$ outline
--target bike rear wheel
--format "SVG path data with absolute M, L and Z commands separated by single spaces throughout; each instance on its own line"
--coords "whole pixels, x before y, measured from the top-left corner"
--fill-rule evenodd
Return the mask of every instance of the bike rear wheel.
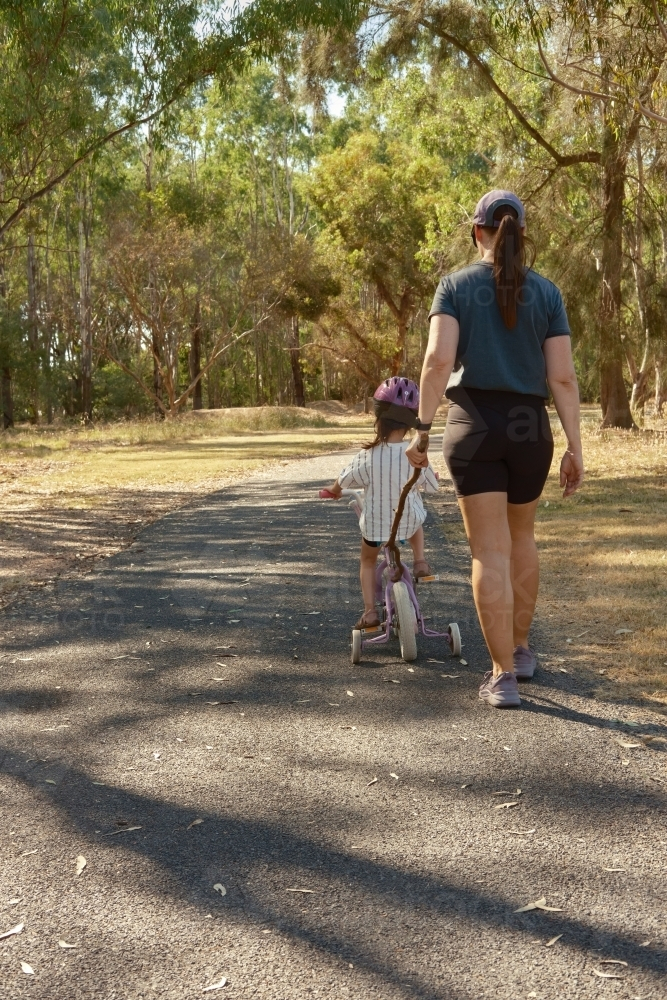
M 407 587 L 404 583 L 399 581 L 393 585 L 392 594 L 398 634 L 402 658 L 407 661 L 411 661 L 417 658 L 416 624 L 416 613 Z
M 361 658 L 361 631 L 355 628 L 352 633 L 351 661 L 355 664 L 360 662 Z

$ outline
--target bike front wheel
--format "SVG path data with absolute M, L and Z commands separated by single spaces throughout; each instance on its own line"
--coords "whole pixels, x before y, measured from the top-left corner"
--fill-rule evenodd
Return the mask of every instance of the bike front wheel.
M 402 658 L 407 661 L 411 661 L 417 658 L 416 624 L 416 613 L 407 587 L 404 583 L 399 581 L 393 585 L 392 594 L 401 653 Z
M 361 631 L 357 629 L 352 631 L 352 636 L 351 659 L 353 664 L 359 663 L 361 659 Z

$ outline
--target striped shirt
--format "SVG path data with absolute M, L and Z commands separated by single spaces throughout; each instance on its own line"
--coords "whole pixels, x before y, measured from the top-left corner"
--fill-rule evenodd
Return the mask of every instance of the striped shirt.
M 402 489 L 414 471 L 405 454 L 410 442 L 404 441 L 396 443 L 383 443 L 372 448 L 360 451 L 338 477 L 338 483 L 343 488 L 363 488 L 365 492 L 362 515 L 359 522 L 362 536 L 369 541 L 386 542 L 390 537 L 393 520 Z M 421 474 L 417 482 L 408 495 L 397 535 L 400 540 L 409 539 L 426 520 L 426 512 L 417 487 L 424 486 L 427 492 L 437 492 L 439 485 L 430 464 Z

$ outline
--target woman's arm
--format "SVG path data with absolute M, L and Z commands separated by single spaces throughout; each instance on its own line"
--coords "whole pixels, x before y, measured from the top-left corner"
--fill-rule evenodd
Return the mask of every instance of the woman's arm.
M 572 495 L 579 487 L 583 481 L 584 471 L 580 427 L 580 409 L 578 385 L 572 357 L 570 336 L 554 336 L 545 340 L 543 347 L 548 385 L 553 397 L 555 406 L 567 440 L 567 449 L 561 461 L 560 472 L 560 482 L 564 497 Z
M 431 423 L 440 404 L 456 359 L 456 353 L 459 337 L 459 321 L 448 314 L 439 314 L 431 317 L 429 339 L 423 363 L 420 385 L 419 421 L 423 423 Z M 406 452 L 409 461 L 414 467 L 425 468 L 428 464 L 427 450 L 420 452 L 417 447 L 424 432 L 418 432 L 415 438 Z

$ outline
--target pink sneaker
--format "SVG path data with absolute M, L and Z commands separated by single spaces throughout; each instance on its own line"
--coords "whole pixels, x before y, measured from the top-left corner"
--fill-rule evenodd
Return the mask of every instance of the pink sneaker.
M 518 644 L 513 651 L 513 661 L 515 676 L 520 680 L 529 680 L 533 678 L 537 663 L 536 657 L 533 651 Z
M 495 677 L 490 670 L 485 675 L 484 681 L 479 690 L 479 698 L 493 707 L 500 708 L 521 706 L 516 676 L 509 672 L 504 672 Z

